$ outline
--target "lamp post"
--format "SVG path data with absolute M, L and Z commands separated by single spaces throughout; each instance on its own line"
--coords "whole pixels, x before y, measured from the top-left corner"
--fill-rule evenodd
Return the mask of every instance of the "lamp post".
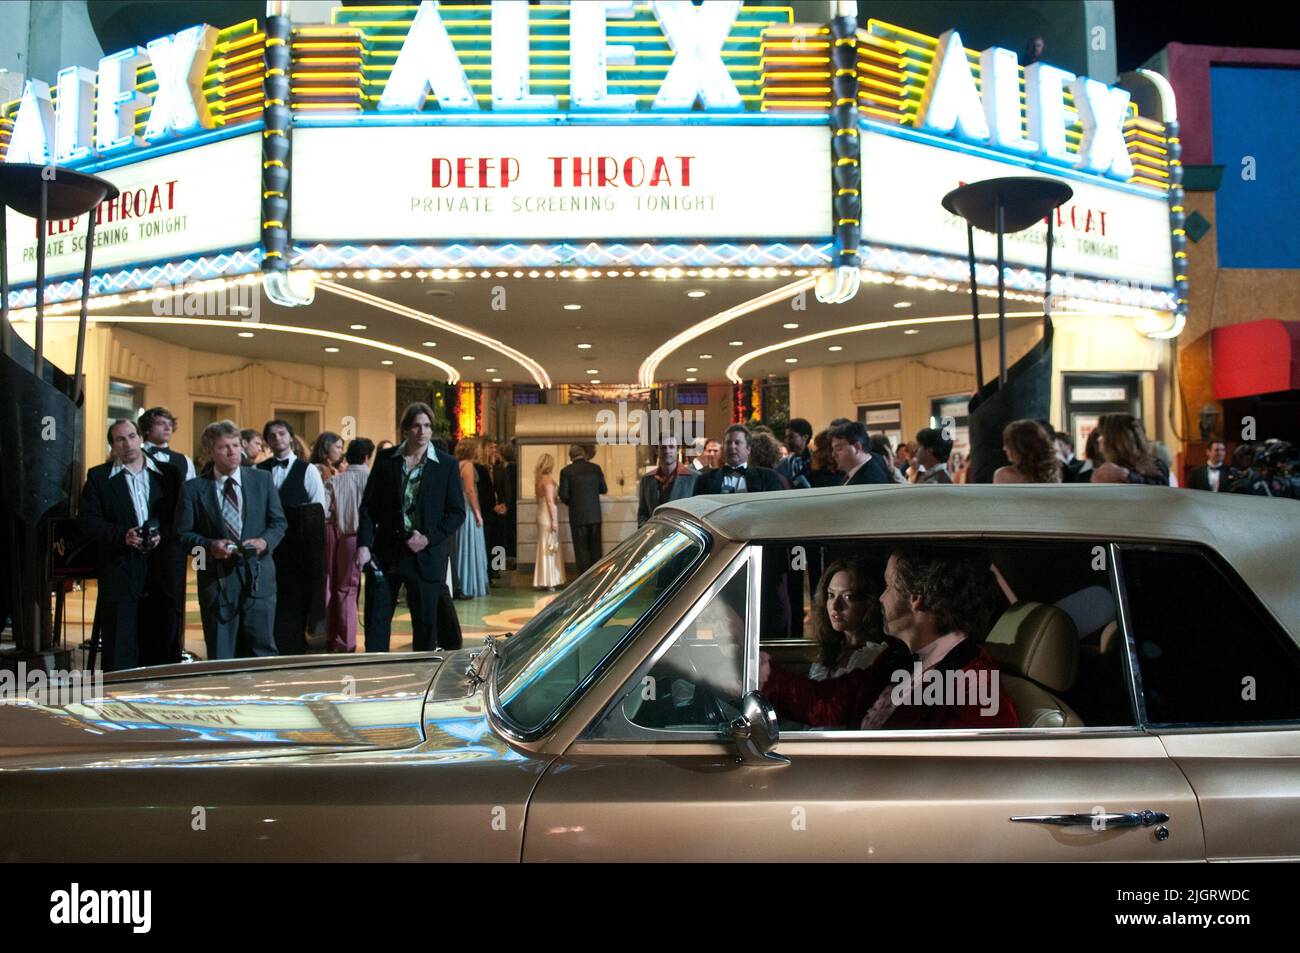
M 1003 177 L 970 183 L 948 193 L 941 201 L 944 209 L 966 220 L 977 387 L 969 405 L 973 482 L 991 482 L 993 471 L 1006 462 L 1001 447 L 1001 428 L 1016 418 L 1045 418 L 1049 414 L 1052 328 L 1050 317 L 1053 269 L 1054 221 L 1053 211 L 1073 196 L 1073 190 L 1061 181 L 1040 177 Z M 1008 368 L 1006 336 L 1005 237 L 1033 226 L 1046 218 L 1046 234 L 1043 338 L 1030 353 Z M 998 379 L 984 384 L 974 235 L 976 228 L 997 235 Z
M 0 163 L 0 351 L 0 447 L 0 486 L 9 541 L 9 558 L 15 561 L 4 583 L 11 584 L 13 632 L 19 658 L 49 657 L 54 641 L 50 614 L 51 564 L 47 534 L 50 518 L 74 513 L 81 480 L 80 452 L 83 440 L 84 361 L 95 228 L 95 210 L 101 202 L 117 197 L 118 189 L 105 179 L 57 167 L 22 163 Z M 71 220 L 87 214 L 85 250 L 82 264 L 80 307 L 74 369 L 70 375 L 45 361 L 46 236 L 50 220 Z M 35 219 L 35 331 L 33 348 L 11 333 L 9 315 L 8 211 Z

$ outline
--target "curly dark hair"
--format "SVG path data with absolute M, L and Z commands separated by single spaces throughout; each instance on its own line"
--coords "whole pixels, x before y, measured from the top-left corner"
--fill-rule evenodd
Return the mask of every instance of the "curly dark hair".
M 817 584 L 813 609 L 813 635 L 818 644 L 818 661 L 831 671 L 847 661 L 847 655 L 864 642 L 879 642 L 884 640 L 881 609 L 879 601 L 880 591 L 878 582 L 879 572 L 873 573 L 867 561 L 860 558 L 850 557 L 837 560 L 828 565 Z M 867 611 L 860 629 L 855 635 L 858 645 L 849 646 L 844 634 L 837 631 L 831 626 L 827 609 L 827 592 L 831 581 L 838 572 L 848 572 L 852 578 L 854 595 L 867 602 Z
M 780 447 L 774 436 L 768 433 L 756 433 L 751 435 L 750 448 L 751 452 L 749 463 L 754 466 L 775 469 L 780 459 Z
M 1006 447 L 1014 451 L 1019 461 L 1013 466 L 1027 481 L 1039 483 L 1062 483 L 1062 468 L 1056 453 L 1053 435 L 1044 430 L 1043 426 L 1035 420 L 1022 419 L 1010 422 L 1003 430 L 1003 441 Z
M 931 615 L 942 632 L 961 631 L 974 641 L 981 642 L 986 638 L 996 617 L 1005 607 L 1006 601 L 991 570 L 990 556 L 971 551 L 919 546 L 894 550 L 896 581 L 907 594 L 921 596 L 923 610 Z

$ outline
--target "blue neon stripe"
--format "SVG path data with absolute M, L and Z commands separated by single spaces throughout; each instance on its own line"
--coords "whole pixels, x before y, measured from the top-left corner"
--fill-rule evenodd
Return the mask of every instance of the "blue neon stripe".
M 829 126 L 824 114 L 780 113 L 691 113 L 679 112 L 649 113 L 548 113 L 542 114 L 481 111 L 465 113 L 440 112 L 391 114 L 367 113 L 340 115 L 309 115 L 294 113 L 294 125 L 298 127 L 402 126 L 449 125 L 463 126 L 608 125 L 721 125 Z
M 263 130 L 264 126 L 262 119 L 260 119 L 230 127 L 221 128 L 147 147 L 127 150 L 120 154 L 94 162 L 73 164 L 69 167 L 84 173 L 93 174 L 223 140 Z M 253 174 L 260 174 L 260 170 L 253 170 Z

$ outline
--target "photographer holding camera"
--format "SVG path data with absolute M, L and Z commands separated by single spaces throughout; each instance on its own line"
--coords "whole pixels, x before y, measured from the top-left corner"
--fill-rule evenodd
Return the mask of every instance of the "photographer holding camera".
M 204 636 L 209 659 L 276 655 L 277 650 L 273 635 L 276 599 L 276 570 L 271 554 L 284 537 L 287 523 L 270 473 L 241 465 L 240 430 L 229 420 L 209 424 L 202 433 L 202 446 L 213 463 L 212 472 L 188 481 L 182 490 L 175 528 L 187 558 L 197 548 L 199 597 Z
M 156 464 L 143 451 L 140 433 L 134 421 L 118 419 L 109 427 L 110 461 L 89 469 L 77 521 L 84 535 L 97 543 L 97 571 L 98 587 L 96 615 L 100 625 L 105 671 L 179 662 L 181 646 L 174 644 L 183 600 L 176 583 L 174 564 L 177 557 L 173 521 L 180 488 L 177 471 Z

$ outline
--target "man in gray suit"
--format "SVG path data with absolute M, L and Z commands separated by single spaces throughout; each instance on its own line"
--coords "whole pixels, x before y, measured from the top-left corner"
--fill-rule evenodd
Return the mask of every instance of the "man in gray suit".
M 680 464 L 677 457 L 678 443 L 674 438 L 664 437 L 657 450 L 658 464 L 655 470 L 644 475 L 639 482 L 637 521 L 639 527 L 649 520 L 656 507 L 673 500 L 692 497 L 697 474 L 690 468 Z
M 273 634 L 276 598 L 276 573 L 271 554 L 283 538 L 288 525 L 270 473 L 241 465 L 240 430 L 229 420 L 209 424 L 202 433 L 202 446 L 214 465 L 208 474 L 188 481 L 183 488 L 176 520 L 176 532 L 187 558 L 197 548 L 199 600 L 208 659 L 276 655 L 277 649 Z
M 602 552 L 601 530 L 602 522 L 600 496 L 608 492 L 603 473 L 599 466 L 591 462 L 585 449 L 578 445 L 572 445 L 569 452 L 571 463 L 561 470 L 558 491 L 559 498 L 568 508 L 577 571 L 579 575 L 601 558 Z

